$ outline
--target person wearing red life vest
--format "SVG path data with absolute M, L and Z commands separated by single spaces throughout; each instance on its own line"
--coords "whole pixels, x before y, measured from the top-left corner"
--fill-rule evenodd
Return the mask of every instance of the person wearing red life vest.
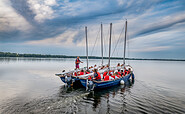
M 124 74 L 123 70 L 121 70 L 121 71 L 121 75 L 123 78 Z
M 120 69 L 119 71 L 118 69 L 118 74 L 121 75 Z
M 94 79 L 97 81 L 101 81 L 101 76 L 99 72 L 97 72 L 97 69 L 94 69 Z
M 79 64 L 84 62 L 80 61 L 79 56 L 78 56 L 76 60 L 75 59 L 76 69 L 79 69 Z
M 116 72 L 115 75 L 118 79 L 119 78 L 121 77 L 121 74 L 120 76 L 118 72 Z
M 104 77 L 106 76 L 108 72 L 106 70 L 103 74 L 103 78 Z
M 88 70 L 86 70 L 86 74 L 89 74 L 91 72 Z
M 77 72 L 74 72 L 74 76 L 77 76 Z
M 80 75 L 84 75 L 85 74 L 83 69 L 82 71 L 81 69 L 80 74 Z
M 104 81 L 114 80 L 114 78 L 110 77 L 112 76 L 107 75 L 104 77 Z

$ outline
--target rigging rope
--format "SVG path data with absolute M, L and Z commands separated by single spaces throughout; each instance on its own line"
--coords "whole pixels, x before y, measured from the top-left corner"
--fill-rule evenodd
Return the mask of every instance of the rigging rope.
M 120 34 L 117 42 L 113 51 L 112 55 L 112 57 L 116 49 L 119 42 L 120 42 L 121 36 L 124 31 L 124 26 Z
M 94 50 L 94 48 L 96 44 L 100 31 L 101 28 L 100 28 L 97 35 L 94 45 L 91 52 L 91 57 L 92 55 L 92 54 Z
M 106 44 L 108 44 L 109 39 L 108 41 L 109 36 L 109 32 L 110 32 L 108 29 L 107 36 L 105 37 L 104 44 L 105 54 L 104 52 L 105 56 L 109 56 L 106 54 L 108 53 L 107 50 L 109 48 L 106 48 Z M 107 42 L 106 43 L 106 41 L 107 41 Z

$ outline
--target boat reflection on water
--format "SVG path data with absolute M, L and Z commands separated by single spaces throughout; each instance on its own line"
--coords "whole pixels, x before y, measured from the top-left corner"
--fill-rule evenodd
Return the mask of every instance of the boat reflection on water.
M 120 113 L 125 111 L 126 102 L 124 100 L 125 94 L 124 96 L 125 91 L 126 91 L 133 87 L 134 81 L 127 81 L 129 82 L 124 85 L 116 86 L 110 88 L 106 88 L 102 90 L 103 89 L 99 90 L 91 91 L 88 95 L 83 98 L 83 101 L 81 101 L 82 105 L 78 106 L 82 109 L 84 109 L 88 112 L 95 113 L 95 112 L 110 113 L 115 110 L 115 111 Z M 119 98 L 117 96 L 118 94 Z M 88 108 L 91 107 L 93 108 Z M 121 100 L 120 98 L 121 96 Z

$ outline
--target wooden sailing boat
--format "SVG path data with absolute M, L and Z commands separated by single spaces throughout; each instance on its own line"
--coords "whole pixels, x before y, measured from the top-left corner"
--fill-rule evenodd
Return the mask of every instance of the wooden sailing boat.
M 133 80 L 134 79 L 134 75 L 132 71 L 131 73 L 126 75 L 126 76 L 112 80 L 106 81 L 98 81 L 94 80 L 92 81 L 88 81 L 87 77 L 85 78 L 86 77 L 81 77 L 80 80 L 81 84 L 85 87 L 86 87 L 86 90 L 88 90 L 89 85 L 94 87 L 89 87 L 93 90 L 94 89 L 99 89 L 113 86 L 118 85 L 119 85 L 121 80 L 123 80 L 125 82 L 129 81 L 129 80 L 131 76 Z M 113 70 L 111 69 L 116 69 L 116 67 L 111 68 L 110 65 L 110 61 L 111 45 L 111 40 L 112 26 L 112 22 L 110 25 L 110 32 L 109 47 L 109 59 L 108 64 L 109 66 L 108 71 Z M 124 53 L 123 62 L 125 68 L 126 64 L 125 66 L 125 60 L 126 40 L 127 26 L 127 22 L 126 20 L 125 27 L 125 42 L 124 49 Z M 90 82 L 92 83 L 89 83 Z

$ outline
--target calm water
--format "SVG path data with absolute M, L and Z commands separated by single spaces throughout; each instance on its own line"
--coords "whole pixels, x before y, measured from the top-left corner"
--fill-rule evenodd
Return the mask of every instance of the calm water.
M 99 113 L 103 114 L 108 113 L 114 114 L 119 113 L 185 113 L 185 62 L 176 62 L 154 61 L 128 61 L 126 62 L 133 66 L 136 79 L 134 84 L 126 86 L 119 86 L 110 88 L 100 91 L 86 92 L 84 88 L 65 88 L 63 81 L 62 83 L 58 77 L 53 74 L 61 72 L 64 69 L 69 70 L 74 68 L 74 59 L 45 59 L 23 58 L 0 58 L 0 113 L 22 114 L 31 113 L 70 113 L 75 112 L 81 114 L 90 113 Z M 100 63 L 100 60 L 90 60 L 90 65 L 93 65 L 95 63 Z M 113 65 L 123 61 L 116 60 L 112 60 L 111 63 Z M 85 59 L 84 62 L 81 66 L 85 66 Z

